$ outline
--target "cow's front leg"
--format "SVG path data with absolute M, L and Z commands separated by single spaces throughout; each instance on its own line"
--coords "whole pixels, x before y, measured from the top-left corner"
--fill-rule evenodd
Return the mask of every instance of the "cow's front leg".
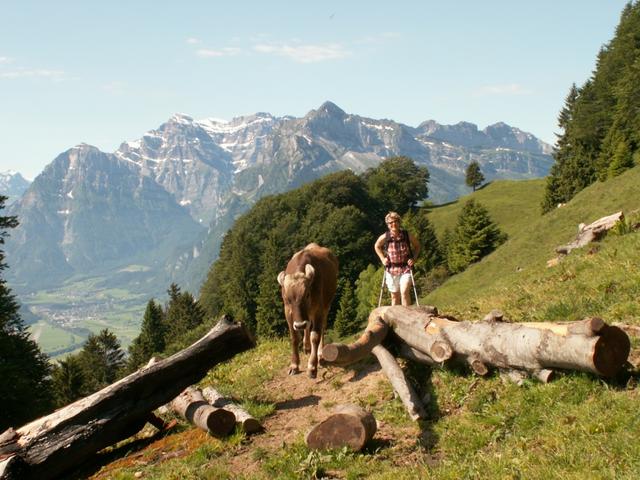
M 304 331 L 304 338 L 303 343 L 304 353 L 308 355 L 311 351 L 312 347 L 311 346 L 310 334 L 311 330 L 310 323 L 308 323 Z
M 292 353 L 290 366 L 288 372 L 289 375 L 294 375 L 299 373 L 299 335 L 297 331 L 293 329 L 291 325 L 289 327 L 291 345 Z
M 318 349 L 321 336 L 320 332 L 312 330 L 310 334 L 311 346 L 311 352 L 309 356 L 307 370 L 309 378 L 316 378 L 317 374 L 318 358 Z

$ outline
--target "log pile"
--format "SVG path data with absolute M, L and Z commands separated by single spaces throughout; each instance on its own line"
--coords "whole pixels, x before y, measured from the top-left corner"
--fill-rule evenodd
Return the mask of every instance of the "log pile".
M 262 426 L 258 420 L 256 419 L 244 409 L 235 403 L 230 399 L 225 397 L 212 387 L 206 387 L 202 392 L 204 397 L 212 406 L 229 411 L 235 416 L 235 422 L 245 433 L 249 434 L 258 432 L 262 430 Z
M 476 375 L 485 376 L 493 369 L 498 369 L 517 381 L 530 377 L 546 382 L 551 379 L 556 369 L 584 371 L 604 377 L 614 377 L 626 363 L 630 350 L 630 340 L 626 333 L 618 327 L 608 325 L 600 318 L 590 318 L 576 322 L 552 323 L 507 323 L 502 321 L 502 313 L 495 311 L 479 322 L 460 321 L 438 314 L 436 307 L 415 307 L 394 306 L 377 308 L 371 312 L 367 328 L 360 338 L 351 344 L 327 344 L 323 350 L 323 360 L 326 364 L 347 365 L 372 354 L 376 356 L 409 414 L 414 419 L 422 417 L 424 410 L 417 396 L 404 377 L 395 360 L 384 348 L 378 348 L 382 341 L 388 338 L 390 331 L 399 343 L 399 355 L 414 361 L 431 365 L 466 364 Z
M 152 364 L 93 394 L 32 422 L 16 430 L 10 430 L 0 435 L 0 478 L 43 479 L 58 478 L 66 471 L 75 467 L 92 454 L 138 432 L 149 418 L 152 411 L 173 399 L 188 386 L 200 381 L 213 366 L 255 345 L 253 338 L 244 325 L 233 322 L 225 315 L 209 333 L 189 347 L 164 360 Z

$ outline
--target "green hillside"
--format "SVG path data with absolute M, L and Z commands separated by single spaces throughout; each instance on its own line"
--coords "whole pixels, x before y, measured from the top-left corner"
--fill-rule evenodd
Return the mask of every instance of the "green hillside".
M 639 260 L 637 235 L 619 236 L 611 235 L 595 247 L 574 251 L 554 268 L 546 268 L 546 261 L 555 257 L 555 247 L 571 242 L 577 233 L 578 224 L 592 222 L 604 216 L 622 210 L 628 218 L 637 220 L 640 203 L 640 168 L 636 167 L 606 182 L 597 182 L 580 193 L 564 206 L 541 216 L 538 210 L 544 189 L 541 181 L 511 182 L 496 182 L 471 196 L 486 206 L 493 218 L 509 236 L 509 240 L 494 252 L 464 272 L 451 278 L 442 286 L 422 300 L 426 303 L 437 305 L 441 310 L 455 312 L 469 318 L 481 316 L 493 308 L 500 308 L 511 318 L 520 320 L 568 320 L 589 315 L 600 315 L 608 321 L 638 322 L 633 285 L 638 285 L 637 267 Z M 429 215 L 437 231 L 452 226 L 465 197 L 458 202 L 435 209 Z M 625 295 L 625 287 L 633 289 Z
M 289 344 L 283 340 L 261 341 L 257 348 L 213 369 L 202 385 L 213 385 L 244 403 L 265 424 L 265 433 L 250 437 L 238 433 L 228 439 L 214 439 L 185 425 L 137 453 L 135 446 L 122 448 L 128 453 L 117 462 L 105 466 L 92 478 L 236 478 L 257 479 L 344 478 L 403 479 L 522 478 L 530 479 L 637 478 L 640 474 L 640 418 L 637 414 L 639 394 L 638 341 L 634 336 L 630 368 L 611 381 L 586 374 L 566 371 L 548 385 L 527 380 L 521 387 L 504 380 L 496 371 L 484 379 L 462 370 L 432 369 L 406 364 L 405 368 L 422 398 L 428 399 L 429 420 L 410 422 L 402 405 L 372 359 L 347 368 L 322 368 L 317 381 L 302 376 L 286 376 Z M 596 314 L 608 321 L 640 325 L 640 233 L 609 234 L 604 240 L 573 252 L 555 267 L 547 268 L 546 261 L 554 256 L 554 247 L 572 241 L 580 222 L 588 223 L 621 209 L 636 222 L 640 205 L 640 166 L 607 182 L 591 185 L 563 207 L 541 217 L 539 209 L 544 181 L 497 181 L 470 196 L 485 205 L 500 228 L 509 234 L 509 240 L 488 257 L 456 276 L 421 301 L 465 319 L 477 319 L 495 307 L 503 310 L 510 319 L 544 321 L 573 320 Z M 304 445 L 304 436 L 310 425 L 327 416 L 335 404 L 352 402 L 371 410 L 379 422 L 379 430 L 370 446 L 359 454 L 346 451 L 312 452 Z M 465 197 L 458 202 L 433 209 L 429 216 L 439 233 L 454 223 Z

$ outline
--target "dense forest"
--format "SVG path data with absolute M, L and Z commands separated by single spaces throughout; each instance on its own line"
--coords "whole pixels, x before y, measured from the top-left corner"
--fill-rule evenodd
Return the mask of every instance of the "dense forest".
M 572 85 L 559 115 L 558 122 L 561 132 L 558 136 L 554 154 L 555 163 L 548 179 L 542 210 L 546 212 L 569 200 L 582 189 L 598 180 L 603 181 L 628 169 L 640 162 L 640 66 L 640 2 L 631 2 L 624 8 L 613 39 L 601 49 L 597 56 L 596 67 L 590 78 L 580 87 Z

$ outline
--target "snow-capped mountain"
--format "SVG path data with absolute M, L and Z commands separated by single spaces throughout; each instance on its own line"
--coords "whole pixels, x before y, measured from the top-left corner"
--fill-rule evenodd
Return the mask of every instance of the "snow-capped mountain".
M 275 117 L 265 112 L 224 121 L 213 119 L 196 120 L 180 113 L 139 139 L 122 143 L 115 153 L 105 153 L 87 145 L 79 145 L 58 156 L 32 183 L 23 196 L 11 206 L 11 213 L 19 216 L 21 223 L 6 245 L 12 267 L 9 273 L 17 283 L 32 289 L 46 285 L 54 287 L 73 274 L 119 269 L 132 263 L 144 264 L 149 276 L 157 275 L 157 285 L 176 279 L 196 290 L 210 264 L 215 258 L 220 239 L 235 217 L 262 196 L 291 189 L 333 171 L 349 168 L 359 173 L 390 156 L 405 155 L 430 169 L 430 199 L 437 202 L 450 200 L 467 191 L 463 175 L 470 160 L 478 161 L 486 178 L 532 178 L 546 175 L 551 165 L 550 147 L 531 135 L 499 122 L 480 131 L 474 124 L 441 125 L 431 119 L 414 128 L 391 120 L 371 119 L 347 113 L 334 104 L 328 101 L 303 117 Z

